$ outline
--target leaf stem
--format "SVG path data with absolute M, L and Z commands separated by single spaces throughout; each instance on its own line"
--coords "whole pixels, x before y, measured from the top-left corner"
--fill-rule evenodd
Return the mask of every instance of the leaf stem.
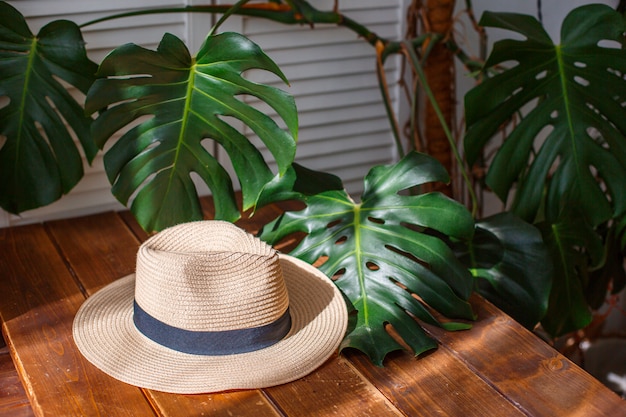
M 380 90 L 383 100 L 388 119 L 390 123 L 398 155 L 401 159 L 405 154 L 401 139 L 399 124 L 392 106 L 392 102 L 389 91 L 384 65 L 385 54 L 384 56 L 385 47 L 379 42 L 376 46 L 376 71 Z
M 210 30 L 206 36 L 210 36 L 214 34 L 217 30 L 224 22 L 227 18 L 236 13 L 247 3 L 251 0 L 240 0 L 230 7 L 220 18 L 216 23 Z
M 361 203 L 354 205 L 354 240 L 355 256 L 356 258 L 355 263 L 357 270 L 357 274 L 359 281 L 361 298 L 363 307 L 361 311 L 364 323 L 368 325 L 370 320 L 367 300 L 368 298 L 368 292 L 366 288 L 365 277 L 363 271 L 363 264 L 361 244 Z
M 410 42 L 404 41 L 404 48 L 422 85 L 425 93 L 432 105 L 450 145 L 462 176 L 466 184 L 470 196 L 472 208 L 472 216 L 475 217 L 478 211 L 478 202 L 470 179 L 462 159 L 459 153 L 457 145 L 447 124 L 439 106 L 429 85 L 422 68 L 420 60 Z

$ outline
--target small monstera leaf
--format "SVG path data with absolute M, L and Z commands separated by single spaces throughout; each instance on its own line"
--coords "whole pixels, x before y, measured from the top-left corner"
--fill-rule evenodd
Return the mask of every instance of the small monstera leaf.
M 532 16 L 504 13 L 485 13 L 480 22 L 483 26 L 503 28 L 520 33 L 526 40 L 505 40 L 497 42 L 484 68 L 492 68 L 514 62 L 514 66 L 485 81 L 470 91 L 465 98 L 466 117 L 468 128 L 465 140 L 466 155 L 470 165 L 475 162 L 489 139 L 511 118 L 520 117 L 493 159 L 485 181 L 505 202 L 511 189 L 516 186 L 512 210 L 527 221 L 533 221 L 546 194 L 546 210 L 557 216 L 562 202 L 581 208 L 581 213 L 597 225 L 626 209 L 626 153 L 626 112 L 623 104 L 626 99 L 626 51 L 618 47 L 604 47 L 603 41 L 621 42 L 626 25 L 621 15 L 607 6 L 595 4 L 574 9 L 566 18 L 561 29 L 561 43 L 555 46 L 540 23 Z M 549 132 L 543 141 L 543 132 Z
M 553 273 L 552 261 L 541 234 L 537 228 L 509 212 L 503 212 L 478 221 L 474 237 L 469 243 L 461 241 L 456 248 L 459 258 L 470 270 L 476 279 L 478 292 L 527 328 L 533 328 L 545 315 L 548 305 Z
M 306 232 L 306 236 L 290 254 L 310 263 L 323 261 L 319 269 L 333 279 L 358 312 L 356 324 L 346 337 L 342 346 L 356 348 L 366 353 L 374 363 L 381 365 L 386 354 L 402 347 L 384 330 L 387 324 L 391 325 L 416 354 L 435 347 L 436 343 L 428 337 L 414 318 L 449 329 L 469 328 L 467 324 L 448 321 L 442 322 L 435 318 L 430 308 L 450 318 L 474 319 L 468 299 L 472 290 L 472 277 L 440 236 L 458 239 L 470 239 L 474 229 L 473 219 L 465 207 L 439 193 L 416 195 L 404 195 L 399 192 L 428 182 L 439 181 L 447 182 L 449 178 L 443 167 L 431 157 L 412 152 L 395 165 L 374 167 L 365 178 L 365 189 L 360 203 L 355 203 L 345 191 L 334 190 L 304 197 L 306 209 L 296 212 L 287 212 L 263 228 L 260 237 L 272 244 L 295 232 Z
M 31 32 L 23 16 L 11 6 L 4 2 L 0 2 L 0 206 L 13 214 L 50 204 L 72 189 L 83 176 L 83 164 L 81 156 L 72 136 L 78 137 L 87 159 L 91 162 L 97 151 L 90 135 L 90 118 L 85 116 L 82 105 L 69 93 L 68 88 L 75 88 L 85 94 L 95 78 L 97 65 L 88 59 L 80 30 L 73 22 L 60 20 L 52 22 L 43 27 L 36 36 Z
M 274 202 L 289 200 L 301 200 L 308 196 L 334 190 L 340 191 L 344 189 L 343 183 L 339 177 L 329 173 L 312 170 L 294 162 L 288 169 L 284 175 L 276 175 L 273 180 L 265 186 L 255 204 L 255 209 Z
M 605 258 L 605 254 L 602 240 L 591 225 L 580 214 L 576 208 L 565 208 L 556 219 L 548 219 L 544 222 L 538 224 L 552 257 L 554 266 L 553 287 L 550 296 L 548 309 L 546 315 L 541 322 L 542 326 L 551 336 L 556 337 L 584 327 L 590 323 L 592 319 L 591 311 L 585 296 L 590 278 L 589 271 L 601 266 Z
M 120 129 L 129 128 L 105 154 L 104 163 L 114 194 L 124 205 L 135 195 L 130 209 L 145 230 L 160 230 L 173 224 L 202 218 L 198 195 L 191 174 L 195 173 L 209 186 L 214 198 L 216 218 L 233 221 L 239 217 L 231 179 L 226 170 L 208 150 L 206 142 L 212 140 L 226 151 L 241 185 L 244 209 L 252 206 L 263 188 L 274 176 L 260 152 L 237 127 L 240 122 L 256 133 L 274 156 L 280 175 L 287 170 L 294 158 L 297 132 L 297 114 L 293 98 L 280 89 L 251 82 L 242 76 L 243 72 L 253 69 L 268 70 L 287 82 L 280 69 L 250 40 L 234 32 L 209 36 L 194 59 L 183 42 L 173 35 L 166 33 L 155 52 L 130 43 L 117 48 L 104 59 L 98 71 L 99 78 L 88 93 L 86 108 L 89 113 L 101 111 L 92 128 L 95 142 L 101 147 Z M 281 129 L 272 118 L 243 101 L 243 96 L 254 96 L 266 102 L 285 122 L 288 130 Z

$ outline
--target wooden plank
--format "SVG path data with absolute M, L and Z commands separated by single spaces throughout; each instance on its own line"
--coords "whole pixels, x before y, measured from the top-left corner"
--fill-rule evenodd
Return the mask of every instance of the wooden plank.
M 30 404 L 27 396 L 16 369 L 13 363 L 7 346 L 3 338 L 0 338 L 0 417 L 30 417 L 35 415 Z
M 3 332 L 15 363 L 29 397 L 35 415 L 65 416 L 108 415 L 115 416 L 152 415 L 152 409 L 139 389 L 121 383 L 97 370 L 76 351 L 71 334 L 72 319 L 85 298 L 41 224 L 0 230 L 0 272 L 0 293 L 4 294 L 0 302 L 0 313 L 3 323 Z M 115 409 L 103 406 L 112 403 Z M 129 406 L 138 411 L 129 411 Z
M 91 294 L 99 288 L 134 271 L 136 255 L 139 242 L 127 224 L 114 212 L 79 218 L 52 222 L 47 226 L 77 278 L 83 285 L 87 293 Z M 145 390 L 148 398 L 162 416 L 197 415 L 231 415 L 246 415 L 251 410 L 255 410 L 255 415 L 264 416 L 277 416 L 276 411 L 260 391 L 236 392 L 226 396 L 219 394 L 188 396 L 180 396 Z M 127 218 L 127 222 L 133 223 L 134 219 Z M 91 242 L 88 246 L 83 242 Z
M 385 367 L 377 367 L 370 362 L 366 355 L 356 351 L 350 351 L 345 354 L 356 368 L 361 372 L 380 390 L 406 415 L 428 417 L 438 415 L 471 417 L 496 416 L 502 417 L 513 416 L 521 417 L 525 415 L 503 396 L 478 377 L 457 358 L 445 349 L 440 349 L 416 358 L 405 352 L 395 352 L 389 355 L 385 362 Z
M 149 392 L 151 400 L 163 415 L 182 416 L 209 416 L 222 417 L 243 416 L 266 417 L 278 417 L 282 416 L 263 394 L 261 390 L 242 391 L 196 395 L 185 395 L 171 394 L 154 391 Z
M 341 416 L 436 415 L 559 415 L 566 414 L 626 416 L 626 403 L 608 389 L 488 303 L 477 297 L 472 302 L 479 316 L 473 330 L 453 333 L 427 328 L 443 345 L 435 352 L 416 359 L 405 353 L 389 355 L 385 368 L 374 367 L 361 353 L 348 352 L 344 357 L 333 358 L 315 372 L 295 382 L 268 389 L 185 396 L 145 391 L 146 396 L 159 415 L 244 415 L 277 416 L 337 415 Z M 4 296 L 0 301 L 0 311 L 9 343 L 33 403 L 33 410 L 39 415 L 87 415 L 99 412 L 104 415 L 136 415 L 141 413 L 121 395 L 111 393 L 111 386 L 122 386 L 138 395 L 148 413 L 152 410 L 140 390 L 113 380 L 87 363 L 77 352 L 71 340 L 71 323 L 76 310 L 85 297 L 80 293 L 90 294 L 113 280 L 133 271 L 139 240 L 146 237 L 126 214 L 107 213 L 89 217 L 51 222 L 46 227 L 32 226 L 0 230 L 0 249 L 4 256 L 0 258 L 0 290 Z M 252 230 L 278 213 L 275 206 L 257 218 L 244 218 L 239 225 Z M 57 401 L 61 408 L 50 408 L 48 391 L 55 392 L 62 401 Z M 124 405 L 124 410 L 109 409 L 101 404 Z M 84 408 L 84 403 L 93 402 L 94 411 Z M 82 377 L 81 366 L 90 377 Z
M 126 225 L 132 232 L 135 236 L 138 241 L 142 242 L 146 240 L 149 236 L 149 234 L 145 232 L 137 222 L 132 213 L 128 209 L 117 213 L 120 217 L 126 224 Z
M 337 416 L 341 417 L 398 416 L 403 415 L 370 383 L 360 374 L 342 357 L 336 357 L 311 374 L 289 384 L 279 386 L 266 389 L 267 393 L 287 416 Z
M 427 328 L 444 345 L 443 349 L 448 349 L 466 363 L 474 373 L 492 385 L 511 401 L 517 404 L 527 415 L 552 417 L 558 415 L 603 416 L 626 416 L 626 402 L 590 375 L 563 356 L 543 341 L 485 300 L 475 295 L 471 302 L 479 317 L 471 330 L 460 332 L 446 332 L 436 328 Z
M 71 219 L 59 220 L 45 224 L 69 267 L 84 289 L 86 295 L 91 295 L 108 283 L 134 272 L 136 256 L 139 243 L 128 229 L 114 212 L 109 212 L 100 214 Z

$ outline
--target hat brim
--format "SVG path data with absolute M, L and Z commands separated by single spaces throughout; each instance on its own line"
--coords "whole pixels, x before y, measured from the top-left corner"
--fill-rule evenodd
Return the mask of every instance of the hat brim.
M 137 330 L 133 322 L 133 308 L 135 275 L 131 274 L 106 286 L 85 301 L 75 316 L 73 327 L 74 340 L 82 354 L 99 369 L 119 380 L 136 386 L 165 392 L 189 394 L 215 392 L 226 390 L 260 388 L 287 383 L 305 376 L 323 364 L 336 350 L 345 334 L 347 326 L 347 309 L 341 293 L 328 277 L 311 265 L 288 255 L 280 254 L 280 261 L 289 298 L 292 329 L 279 343 L 257 351 L 231 355 L 209 356 L 182 353 L 160 345 L 145 336 Z

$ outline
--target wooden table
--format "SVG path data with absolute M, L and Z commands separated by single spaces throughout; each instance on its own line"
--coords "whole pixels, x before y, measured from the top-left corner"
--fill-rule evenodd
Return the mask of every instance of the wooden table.
M 334 357 L 318 370 L 303 379 L 284 385 L 265 389 L 201 395 L 176 395 L 140 389 L 117 381 L 98 370 L 81 356 L 74 344 L 71 333 L 73 317 L 85 298 L 112 281 L 133 272 L 138 244 L 147 237 L 127 212 L 111 213 L 4 229 L 0 229 L 0 309 L 3 336 L 6 342 L 0 364 L 0 415 L 77 416 L 299 416 L 550 416 L 626 416 L 626 402 L 489 303 L 477 297 L 471 301 L 479 317 L 472 330 L 460 332 L 447 332 L 433 328 L 427 328 L 440 345 L 437 350 L 416 358 L 406 352 L 389 355 L 384 368 L 375 367 L 361 352 L 348 351 Z M 253 232 L 259 224 L 280 213 L 280 207 L 270 206 L 255 215 L 256 220 L 244 219 L 237 224 Z M 211 219 L 211 205 L 204 199 L 203 204 L 207 217 Z M 7 350 L 17 371 L 9 364 Z

